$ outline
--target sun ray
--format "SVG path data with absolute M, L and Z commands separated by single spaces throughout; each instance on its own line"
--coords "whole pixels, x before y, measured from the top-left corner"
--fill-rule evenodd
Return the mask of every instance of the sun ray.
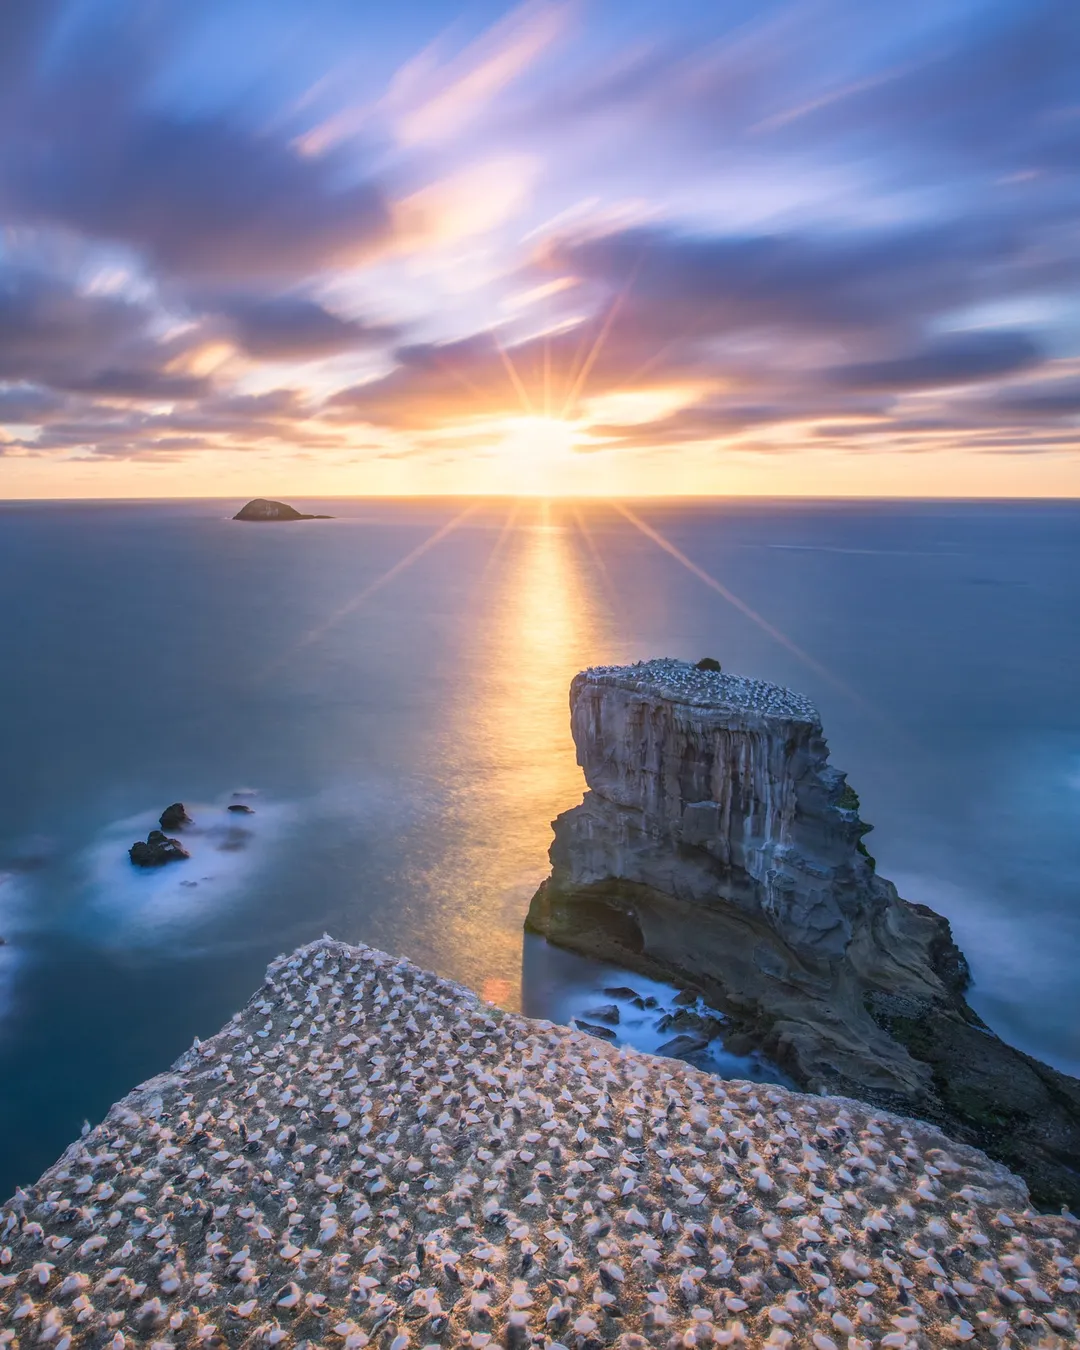
M 625 378 L 624 382 L 627 388 L 634 388 L 640 380 L 660 363 L 674 347 L 690 338 L 691 333 L 681 335 L 662 344 L 658 350 Z
M 436 351 L 434 355 L 436 363 L 441 369 L 455 378 L 479 400 L 482 405 L 487 401 L 488 395 L 483 391 L 472 381 L 460 371 L 450 362 L 446 360 Z
M 264 678 L 276 670 L 288 659 L 320 639 L 333 627 L 460 526 L 466 519 L 478 509 L 479 503 L 474 502 L 440 527 L 436 531 L 319 624 L 300 637 L 286 652 L 267 668 Z
M 517 518 L 521 510 L 521 501 L 516 499 L 511 508 L 478 580 L 478 584 L 483 582 L 488 575 L 502 551 L 516 523 Z
M 521 401 L 524 413 L 528 416 L 535 416 L 535 411 L 530 397 L 509 354 L 501 342 L 496 331 L 492 328 L 491 336 L 513 386 L 518 394 Z
M 725 599 L 735 608 L 827 682 L 865 710 L 876 715 L 876 710 L 828 669 L 767 620 L 726 586 L 697 565 L 655 528 L 643 521 L 632 511 L 621 503 L 611 502 L 611 506 L 647 538 L 677 561 L 693 575 Z
M 581 509 L 575 504 L 572 508 L 573 517 L 596 569 L 610 609 L 614 613 L 617 607 L 615 590 L 610 571 L 598 548 L 592 533 L 585 521 Z
M 601 352 L 616 317 L 628 297 L 639 272 L 644 258 L 644 249 L 639 255 L 624 285 L 613 301 L 593 344 L 581 368 L 575 378 L 561 410 L 560 417 L 565 418 L 584 386 L 590 372 Z

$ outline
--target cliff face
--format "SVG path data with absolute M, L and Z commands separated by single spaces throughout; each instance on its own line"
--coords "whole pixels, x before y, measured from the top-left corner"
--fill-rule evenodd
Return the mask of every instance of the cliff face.
M 962 998 L 968 971 L 944 918 L 901 899 L 862 849 L 858 799 L 829 761 L 819 716 L 804 698 L 775 686 L 666 660 L 631 667 L 594 669 L 578 675 L 571 686 L 571 728 L 589 789 L 582 803 L 556 820 L 551 876 L 532 901 L 527 925 L 560 944 L 696 987 L 729 1018 L 731 1049 L 761 1048 L 810 1090 L 847 1093 L 931 1118 L 993 1152 L 1024 1172 L 1006 1143 L 1024 1121 L 1037 1119 L 1047 1174 L 1046 1186 L 1026 1172 L 1039 1196 L 1080 1198 L 1074 1167 L 1080 1162 L 1080 1084 L 1008 1048 L 984 1027 Z
M 840 806 L 844 776 L 831 768 L 816 712 L 803 699 L 771 686 L 685 667 L 665 668 L 654 662 L 642 670 L 590 672 L 575 679 L 571 694 L 572 730 L 591 793 L 580 813 L 594 823 L 582 832 L 573 812 L 566 817 L 571 847 L 556 846 L 575 885 L 615 875 L 652 884 L 655 866 L 681 854 L 683 865 L 670 871 L 670 889 L 677 898 L 706 904 L 722 881 L 733 904 L 766 920 L 778 934 L 816 959 L 845 950 L 874 881 L 868 865 L 857 852 L 860 830 L 856 813 Z

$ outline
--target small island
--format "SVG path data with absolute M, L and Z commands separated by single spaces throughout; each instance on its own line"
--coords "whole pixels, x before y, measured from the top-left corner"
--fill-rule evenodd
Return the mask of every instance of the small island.
M 321 519 L 333 519 L 327 515 L 317 515 L 301 513 L 287 503 L 266 499 L 252 499 L 232 519 L 241 521 L 276 522 Z

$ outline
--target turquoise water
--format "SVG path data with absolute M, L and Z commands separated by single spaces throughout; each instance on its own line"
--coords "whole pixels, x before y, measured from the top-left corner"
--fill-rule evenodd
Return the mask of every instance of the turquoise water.
M 325 931 L 402 953 L 506 1006 L 565 1021 L 596 1003 L 609 975 L 522 937 L 521 919 L 545 868 L 552 817 L 581 798 L 582 782 L 568 733 L 566 687 L 582 665 L 663 655 L 720 657 L 725 666 L 800 688 L 818 702 L 836 761 L 859 790 L 880 869 L 908 896 L 946 912 L 975 968 L 974 1004 L 1002 1035 L 1067 1070 L 1080 1073 L 1080 705 L 1080 506 L 1073 504 L 634 504 L 645 531 L 607 504 L 332 501 L 307 505 L 340 518 L 278 527 L 231 522 L 237 502 L 0 505 L 0 955 L 0 1196 L 37 1176 L 89 1118 L 225 1020 L 256 986 L 269 958 Z M 183 800 L 196 821 L 189 864 L 144 876 L 130 868 L 125 850 L 172 800 Z M 224 808 L 243 789 L 256 814 L 236 820 Z M 729 589 L 783 641 L 727 599 L 699 573 Z M 718 1061 L 720 1071 L 768 1073 L 764 1065 Z M 652 1045 L 650 1027 L 625 1027 L 629 1039 Z M 662 549 L 651 530 L 700 571 Z

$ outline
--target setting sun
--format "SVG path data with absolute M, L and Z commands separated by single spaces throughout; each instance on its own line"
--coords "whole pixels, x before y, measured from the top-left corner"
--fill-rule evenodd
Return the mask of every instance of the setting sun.
M 559 495 L 559 476 L 580 451 L 584 437 L 579 425 L 559 418 L 539 416 L 510 417 L 502 424 L 505 430 L 502 440 L 495 446 L 494 453 L 510 476 L 508 484 L 515 492 L 525 495 Z

